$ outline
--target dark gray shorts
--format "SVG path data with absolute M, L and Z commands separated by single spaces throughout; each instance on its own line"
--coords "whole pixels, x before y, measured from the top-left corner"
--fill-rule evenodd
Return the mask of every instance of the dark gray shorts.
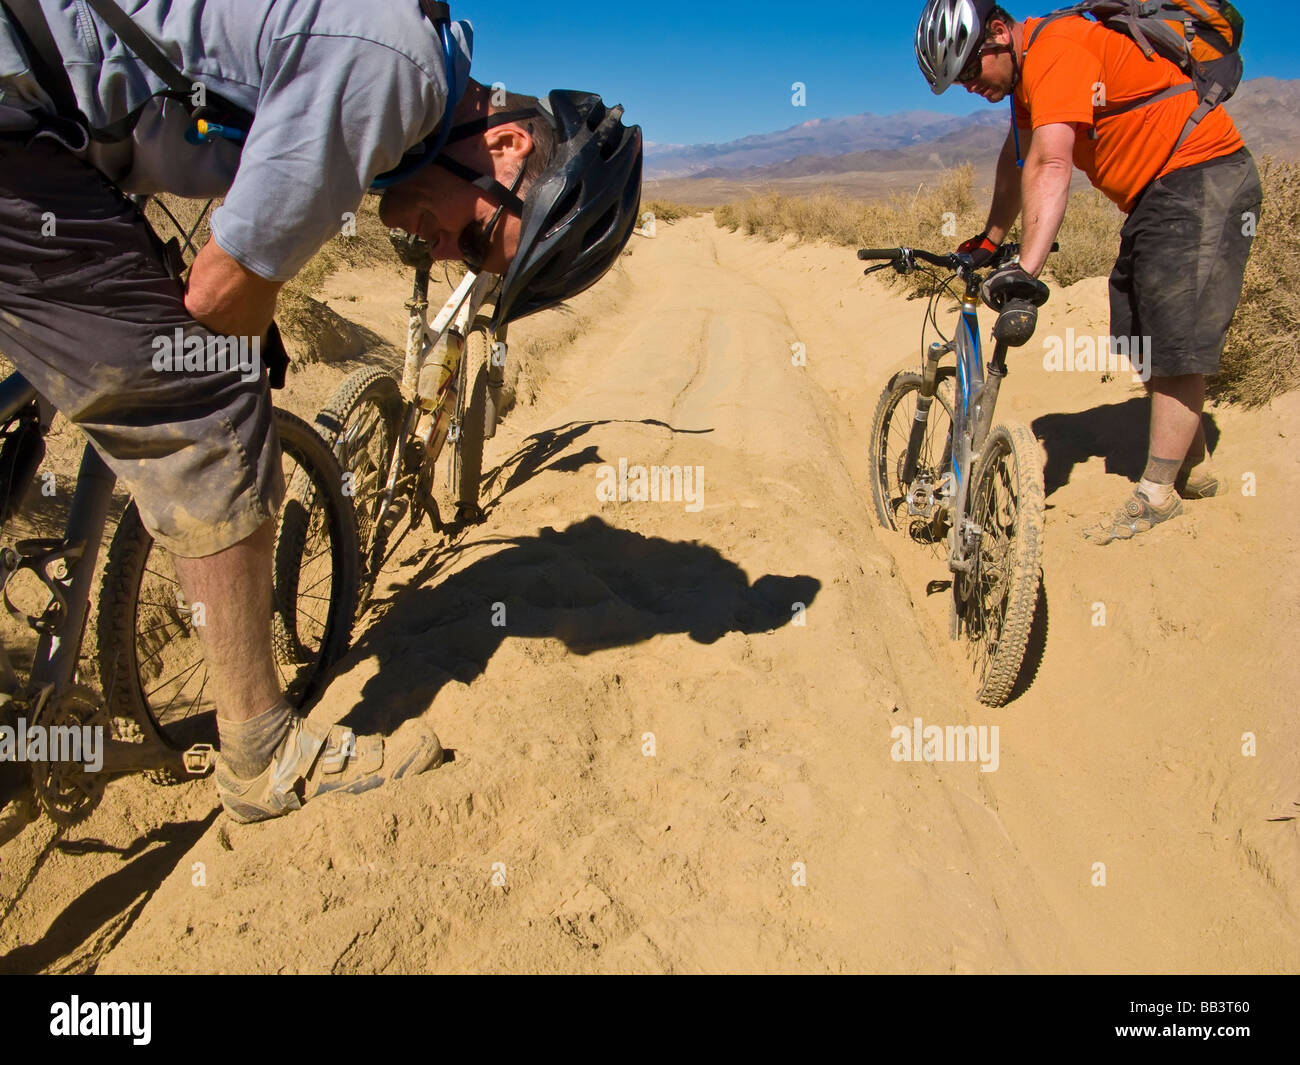
M 1173 172 L 1153 182 L 1142 194 L 1122 230 L 1121 250 L 1110 280 L 1111 336 L 1150 338 L 1152 377 L 1218 373 L 1225 339 L 1240 299 L 1246 266 L 1260 214 L 1263 191 L 1251 153 L 1244 149 L 1227 156 Z
M 0 349 L 44 396 L 85 433 L 134 498 L 146 527 L 171 553 L 203 558 L 247 538 L 279 509 L 284 487 L 266 372 L 230 367 L 230 360 L 177 369 L 156 369 L 163 341 L 207 346 L 212 334 L 186 313 L 182 286 L 168 267 L 161 243 L 135 206 L 96 171 L 49 138 L 0 137 Z

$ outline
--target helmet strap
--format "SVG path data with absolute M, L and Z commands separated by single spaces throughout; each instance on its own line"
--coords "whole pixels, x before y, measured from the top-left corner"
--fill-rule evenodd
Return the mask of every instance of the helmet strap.
M 525 202 L 510 188 L 503 185 L 490 176 L 482 174 L 454 159 L 443 155 L 434 160 L 434 164 L 474 186 L 491 202 L 508 209 L 522 217 Z
M 514 190 L 444 154 L 439 156 L 433 163 L 476 187 L 489 201 L 522 216 L 524 203 Z M 538 108 L 529 108 L 515 111 L 498 113 L 463 123 L 451 129 L 446 139 L 447 145 L 463 141 L 504 125 L 535 117 L 544 117 Z M 516 178 L 515 187 L 520 183 Z

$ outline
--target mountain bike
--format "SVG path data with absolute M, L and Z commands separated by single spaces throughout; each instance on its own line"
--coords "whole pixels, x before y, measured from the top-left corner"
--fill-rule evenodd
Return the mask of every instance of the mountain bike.
M 400 384 L 388 371 L 373 367 L 360 369 L 346 378 L 316 419 L 317 428 L 331 448 L 346 477 L 355 508 L 362 554 L 360 597 L 364 606 L 389 552 L 390 540 L 404 517 L 414 530 L 427 514 L 434 531 L 448 533 L 483 519 L 479 498 L 484 440 L 493 437 L 502 401 L 507 348 L 505 327 L 492 333 L 489 318 L 480 312 L 499 281 L 494 275 L 467 273 L 430 324 L 428 293 L 432 263 L 427 244 L 415 237 L 392 238 L 403 262 L 415 269 L 413 294 L 406 304 L 409 316 L 404 367 Z M 434 492 L 436 463 L 448 444 L 452 447 L 447 468 L 448 490 L 456 501 L 452 521 L 444 521 Z
M 993 418 L 1010 348 L 1027 344 L 1036 326 L 1037 310 L 1032 304 L 1008 305 L 999 316 L 992 359 L 984 363 L 978 314 L 983 275 L 964 254 L 941 255 L 909 248 L 861 250 L 859 260 L 884 260 L 865 273 L 890 268 L 903 275 L 921 270 L 933 278 L 922 336 L 922 372 L 900 372 L 891 379 L 880 398 L 873 417 L 870 451 L 871 489 L 878 520 L 887 530 L 904 532 L 915 542 L 944 550 L 951 575 L 950 638 L 966 641 L 980 702 L 1001 707 L 1010 699 L 1020 676 L 1040 593 L 1045 497 L 1039 447 L 1029 428 L 1019 423 L 994 424 Z M 945 337 L 935 310 L 945 292 L 959 303 L 959 321 L 952 337 Z M 985 269 L 994 269 L 1018 255 L 1018 245 L 1006 244 Z M 930 326 L 942 338 L 924 349 L 925 333 Z M 956 365 L 939 365 L 951 353 Z
M 0 587 L 6 607 L 38 634 L 29 671 L 20 679 L 0 642 L 0 727 L 102 728 L 104 764 L 94 773 L 73 761 L 0 762 L 0 845 L 15 836 L 32 820 L 44 814 L 62 829 L 80 822 L 94 812 L 110 779 L 138 773 L 163 786 L 205 776 L 213 766 L 217 736 L 215 706 L 197 630 L 203 623 L 204 605 L 187 603 L 166 552 L 155 545 L 133 502 L 127 499 L 105 555 L 98 589 L 94 652 L 83 656 L 95 570 L 114 501 L 115 477 L 89 443 L 85 447 L 63 536 L 22 539 L 0 550 Z M 359 554 L 355 516 L 335 457 L 311 425 L 286 411 L 274 410 L 286 494 L 275 522 L 271 639 L 281 687 L 292 706 L 305 710 L 323 691 L 333 665 L 347 649 L 357 606 Z M 8 526 L 35 484 L 55 410 L 28 382 L 18 372 L 0 383 L 0 526 Z M 160 198 L 131 196 L 136 208 L 170 224 L 176 235 L 159 245 L 179 280 L 192 263 L 213 201 L 186 208 L 184 221 Z M 22 590 L 23 573 L 33 574 L 47 601 L 36 614 L 23 614 L 11 600 Z
M 33 729 L 101 729 L 102 765 L 93 772 L 81 761 L 55 758 L 0 762 L 0 845 L 15 836 L 33 819 L 44 814 L 62 828 L 77 824 L 94 812 L 111 778 L 140 773 L 158 784 L 174 784 L 205 775 L 212 768 L 216 742 L 215 709 L 197 631 L 202 622 L 201 605 L 186 602 L 167 556 L 144 527 L 135 504 L 128 501 L 108 546 L 99 586 L 95 651 L 82 658 L 94 576 L 117 480 L 90 443 L 86 444 L 64 533 L 60 537 L 22 539 L 0 550 L 0 581 L 10 614 L 22 615 L 13 598 L 29 598 L 33 587 L 19 588 L 27 572 L 44 588 L 45 607 L 23 618 L 38 636 L 29 671 L 20 679 L 5 648 L 0 644 L 0 725 L 34 736 Z M 287 493 L 276 522 L 273 562 L 272 638 L 276 666 L 289 701 L 302 708 L 322 691 L 330 667 L 346 649 L 356 608 L 358 546 L 351 504 L 341 489 L 342 476 L 331 452 L 308 423 L 278 408 L 275 413 Z M 7 525 L 36 481 L 54 410 L 19 373 L 0 383 L 0 521 Z

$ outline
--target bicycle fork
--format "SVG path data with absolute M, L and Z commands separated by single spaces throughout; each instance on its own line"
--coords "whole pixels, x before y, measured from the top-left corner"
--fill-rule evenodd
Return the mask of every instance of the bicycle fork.
M 922 384 L 917 400 L 917 405 L 910 433 L 901 479 L 903 485 L 911 485 L 916 476 L 919 457 L 938 385 L 938 369 L 941 358 L 953 349 L 952 342 L 942 345 L 936 342 L 932 344 L 927 354 L 922 371 Z

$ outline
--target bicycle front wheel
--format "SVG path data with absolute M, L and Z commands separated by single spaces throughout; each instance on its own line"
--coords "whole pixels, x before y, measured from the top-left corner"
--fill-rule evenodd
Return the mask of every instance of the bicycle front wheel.
M 975 471 L 970 507 L 970 520 L 979 531 L 979 546 L 971 575 L 957 580 L 956 588 L 966 592 L 955 597 L 954 606 L 959 628 L 965 631 L 980 702 L 992 707 L 1003 706 L 1009 699 L 1020 675 L 1033 624 L 1041 582 L 1041 566 L 1045 511 L 1043 478 L 1037 441 L 1024 425 L 998 425 L 991 432 Z
M 320 436 L 304 421 L 278 408 L 275 412 L 287 496 L 276 519 L 271 636 L 274 659 L 283 690 L 292 705 L 304 709 L 325 689 L 331 667 L 347 649 L 356 611 L 359 558 L 355 519 L 337 462 Z M 201 623 L 196 606 L 187 603 L 167 552 L 156 545 L 132 502 L 126 509 L 111 542 L 102 578 L 97 633 L 100 680 L 111 715 L 152 724 L 171 747 L 182 750 L 196 743 L 216 743 L 216 692 L 210 682 L 197 629 Z M 160 783 L 179 782 L 163 773 L 154 777 Z
M 889 531 L 907 531 L 914 541 L 931 544 L 938 542 L 933 515 L 920 517 L 909 514 L 908 497 L 915 487 L 922 486 L 927 496 L 936 502 L 943 487 L 943 479 L 951 464 L 953 411 L 951 395 L 950 368 L 944 368 L 915 456 L 915 473 L 910 481 L 904 481 L 904 471 L 923 383 L 920 374 L 900 373 L 895 376 L 880 397 L 873 419 L 869 457 L 872 494 L 878 520 Z

